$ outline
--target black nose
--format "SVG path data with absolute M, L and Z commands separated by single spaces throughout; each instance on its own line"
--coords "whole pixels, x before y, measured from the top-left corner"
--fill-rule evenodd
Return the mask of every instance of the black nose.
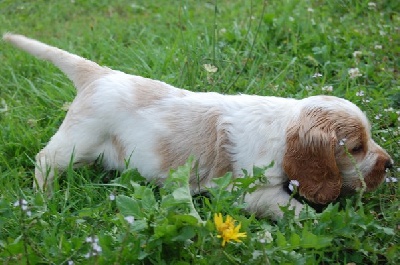
M 385 169 L 391 169 L 393 166 L 393 164 L 391 160 L 387 160 L 385 164 Z

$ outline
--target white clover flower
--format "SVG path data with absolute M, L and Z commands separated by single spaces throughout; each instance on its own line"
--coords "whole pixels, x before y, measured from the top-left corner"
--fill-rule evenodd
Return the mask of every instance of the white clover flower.
M 360 72 L 358 68 L 350 68 L 348 71 L 348 73 L 351 79 L 355 79 L 354 78 L 362 76 L 362 74 Z
M 39 120 L 33 119 L 28 119 L 27 121 L 28 125 L 32 128 L 36 126 L 38 121 Z
M 311 77 L 316 78 L 324 76 L 323 75 L 319 73 L 316 73 Z
M 28 202 L 24 199 L 20 200 L 18 200 L 12 205 L 15 207 L 22 206 L 20 207 L 24 206 L 27 206 Z
M 374 2 L 369 2 L 368 4 L 368 8 L 371 9 L 375 9 L 376 7 L 376 3 Z
M 102 249 L 100 245 L 98 244 L 99 240 L 97 236 L 86 237 L 85 242 L 92 244 L 91 245 L 91 251 L 83 256 L 86 258 L 89 258 L 93 256 L 95 256 L 102 252 Z
M 255 260 L 259 258 L 259 257 L 263 255 L 263 254 L 260 250 L 257 250 L 253 251 L 252 255 L 252 259 Z
M 374 49 L 379 50 L 383 49 L 382 48 L 382 45 L 381 45 L 378 44 L 374 46 Z
M 263 244 L 266 243 L 271 243 L 273 240 L 272 234 L 268 231 L 266 230 L 259 240 L 259 242 Z
M 398 179 L 393 177 L 387 177 L 385 180 L 386 183 L 394 183 L 398 182 Z M 400 169 L 399 167 L 398 170 Z
M 92 237 L 87 237 L 85 240 L 86 242 L 91 243 L 97 243 L 99 241 L 97 236 L 90 236 Z
M 311 18 L 311 24 L 314 26 L 317 24 L 314 19 L 315 18 Z
M 116 196 L 112 193 L 110 193 L 109 198 L 110 201 L 114 201 L 116 198 Z
M 97 242 L 96 242 L 92 244 L 92 249 L 98 253 L 102 252 L 102 250 L 101 246 L 99 246 Z
M 365 92 L 361 90 L 357 92 L 356 91 L 356 96 L 362 97 L 366 94 L 363 93 Z
M 295 187 L 299 187 L 300 184 L 298 180 L 292 180 L 290 181 L 288 186 L 289 190 L 293 192 L 295 188 Z
M 8 107 L 6 102 L 2 97 L 1 102 L 2 107 L 0 109 L 0 113 L 2 112 L 6 112 L 8 111 Z
M 311 13 L 314 12 L 314 9 L 310 7 L 306 9 L 308 10 L 307 11 Z
M 379 120 L 381 118 L 381 114 L 377 114 L 375 117 L 376 120 Z
M 123 218 L 130 224 L 133 224 L 134 220 L 135 220 L 133 216 L 127 216 Z
M 329 86 L 331 85 L 322 87 L 322 91 L 326 91 L 331 92 L 333 91 L 333 86 Z
M 208 73 L 214 73 L 218 71 L 218 68 L 216 66 L 209 64 L 204 64 L 203 66 Z
M 293 22 L 295 19 L 294 18 L 290 16 L 289 19 L 289 21 Z
M 358 58 L 362 56 L 362 52 L 360 51 L 354 51 L 353 53 L 353 57 L 356 58 Z
M 15 207 L 19 207 L 25 212 L 28 217 L 31 217 L 32 216 L 32 212 L 29 210 L 28 203 L 25 199 L 21 199 L 14 202 L 13 206 Z

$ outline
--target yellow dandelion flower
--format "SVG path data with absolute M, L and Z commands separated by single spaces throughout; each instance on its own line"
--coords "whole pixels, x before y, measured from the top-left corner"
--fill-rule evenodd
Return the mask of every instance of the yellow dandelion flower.
M 224 223 L 222 215 L 221 213 L 214 215 L 214 222 L 219 235 L 217 235 L 218 238 L 222 238 L 222 246 L 225 246 L 226 243 L 232 240 L 236 241 L 237 242 L 243 242 L 238 238 L 242 238 L 247 237 L 246 233 L 240 233 L 239 231 L 241 227 L 241 226 L 240 222 L 235 228 L 235 220 L 230 216 L 228 214 Z
M 221 213 L 214 215 L 214 221 L 216 228 L 219 233 L 222 233 L 224 230 L 235 227 L 234 226 L 234 221 L 232 217 L 228 215 L 225 222 L 223 222 L 223 218 Z

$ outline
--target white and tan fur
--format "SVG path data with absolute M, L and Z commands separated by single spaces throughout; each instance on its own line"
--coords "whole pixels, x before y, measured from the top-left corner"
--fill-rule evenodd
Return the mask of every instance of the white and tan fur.
M 361 188 L 364 182 L 367 190 L 373 190 L 382 182 L 386 170 L 393 162 L 388 154 L 372 140 L 368 120 L 359 108 L 347 100 L 329 96 L 315 96 L 300 100 L 285 98 L 248 95 L 223 95 L 216 93 L 196 93 L 174 87 L 162 82 L 128 74 L 102 67 L 93 62 L 59 49 L 25 37 L 8 33 L 4 35 L 3 39 L 39 58 L 51 61 L 71 79 L 77 89 L 77 94 L 62 124 L 45 148 L 39 152 L 36 158 L 35 184 L 41 189 L 51 189 L 55 170 L 66 170 L 72 159 L 75 166 L 92 163 L 102 154 L 104 166 L 108 169 L 124 170 L 128 166 L 137 169 L 147 179 L 161 183 L 168 175 L 169 170 L 183 164 L 192 154 L 196 159 L 196 174 L 192 175 L 191 184 L 193 192 L 213 185 L 212 179 L 231 171 L 235 177 L 243 177 L 243 168 L 251 174 L 254 166 L 263 167 L 275 162 L 265 173 L 268 179 L 268 184 L 261 184 L 257 190 L 246 197 L 248 211 L 264 216 L 271 215 L 276 219 L 282 215 L 280 206 L 289 205 L 299 213 L 303 206 L 284 191 L 283 185 L 290 179 L 299 181 L 299 193 L 311 201 L 325 204 L 333 201 L 341 194 Z M 344 139 L 345 147 L 338 143 Z M 361 181 L 359 172 L 365 180 Z

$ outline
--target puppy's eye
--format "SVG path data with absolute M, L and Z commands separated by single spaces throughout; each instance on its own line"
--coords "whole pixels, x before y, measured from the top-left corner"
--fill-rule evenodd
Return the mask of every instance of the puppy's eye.
M 358 153 L 363 151 L 363 145 L 361 144 L 359 145 L 358 145 L 351 149 L 351 152 L 354 153 Z

